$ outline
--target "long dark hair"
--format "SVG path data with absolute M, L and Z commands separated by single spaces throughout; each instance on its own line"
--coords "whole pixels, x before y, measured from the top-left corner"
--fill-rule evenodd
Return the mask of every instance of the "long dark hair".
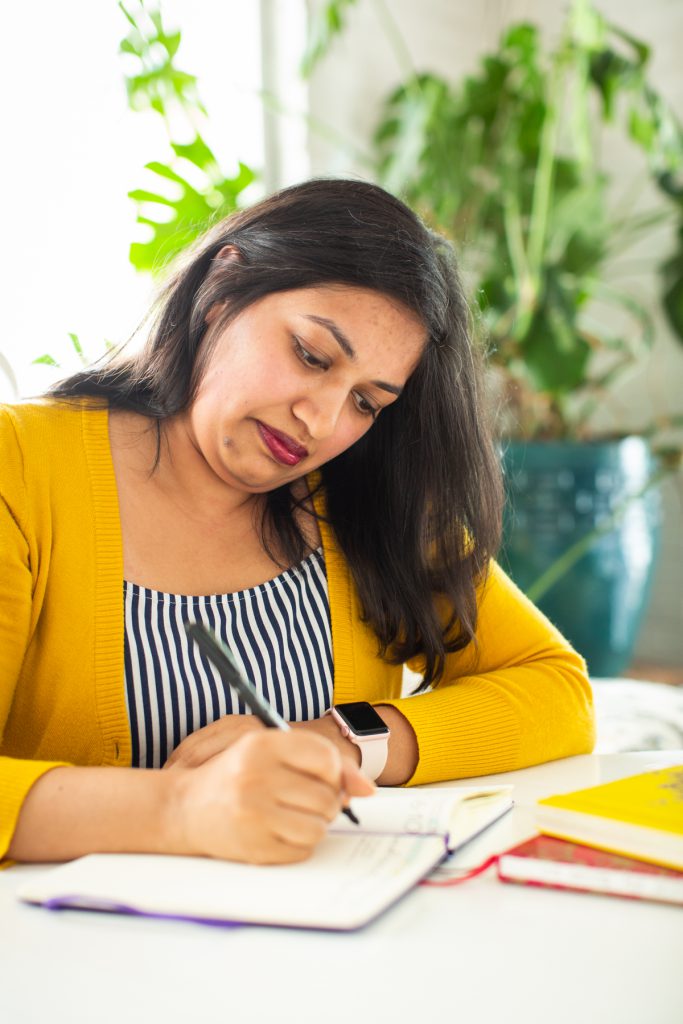
M 352 572 L 365 618 L 377 633 L 380 654 L 398 663 L 421 654 L 424 666 L 424 686 L 437 682 L 443 673 L 445 653 L 462 648 L 472 640 L 476 624 L 476 590 L 499 543 L 501 498 L 500 472 L 483 410 L 480 361 L 470 339 L 468 310 L 449 243 L 431 231 L 399 200 L 375 185 L 352 180 L 320 179 L 290 187 L 216 224 L 184 258 L 161 292 L 144 350 L 138 356 L 118 358 L 75 374 L 51 390 L 60 398 L 105 397 L 112 407 L 135 411 L 162 423 L 187 408 L 198 389 L 217 330 L 207 333 L 206 313 L 223 303 L 222 323 L 230 322 L 248 306 L 270 293 L 333 283 L 366 287 L 399 301 L 425 324 L 428 338 L 424 353 L 398 401 L 386 408 L 359 442 L 320 469 L 328 519 Z M 293 565 L 307 550 L 295 513 L 300 506 L 287 486 L 267 494 L 260 536 L 267 547 L 274 538 L 281 558 Z M 438 611 L 435 595 L 446 597 L 450 615 Z M 237 259 L 217 258 L 226 245 L 234 248 Z

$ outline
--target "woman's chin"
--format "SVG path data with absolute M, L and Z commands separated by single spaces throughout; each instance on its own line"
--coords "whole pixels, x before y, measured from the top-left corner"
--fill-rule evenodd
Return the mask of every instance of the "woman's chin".
M 266 467 L 262 470 L 255 471 L 253 466 L 241 473 L 239 469 L 226 469 L 221 478 L 226 484 L 253 494 L 267 493 L 298 479 L 308 471 L 295 467 L 287 467 L 272 463 L 271 467 Z

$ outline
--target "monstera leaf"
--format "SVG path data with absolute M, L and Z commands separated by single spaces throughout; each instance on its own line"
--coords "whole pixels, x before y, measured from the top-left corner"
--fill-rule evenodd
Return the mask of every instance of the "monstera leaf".
M 244 164 L 240 164 L 238 173 L 234 178 L 207 177 L 205 188 L 199 190 L 180 174 L 169 166 L 154 160 L 146 165 L 146 169 L 156 175 L 160 182 L 160 187 L 169 183 L 176 187 L 176 196 L 172 197 L 162 190 L 134 189 L 128 195 L 140 205 L 137 222 L 150 229 L 151 235 L 148 241 L 131 243 L 129 257 L 135 269 L 155 274 L 161 272 L 169 261 L 187 246 L 215 220 L 228 214 L 236 209 L 239 195 L 255 178 L 254 172 Z M 175 151 L 189 160 L 192 149 L 210 152 L 198 137 L 193 146 L 174 146 Z M 150 206 L 163 208 L 170 216 L 155 216 L 146 212 Z M 192 159 L 195 166 L 202 166 Z
M 120 51 L 132 64 L 132 69 L 125 77 L 129 105 L 134 111 L 150 110 L 162 117 L 168 130 L 170 154 L 166 161 L 152 160 L 144 166 L 153 183 L 149 187 L 133 189 L 128 194 L 138 205 L 137 223 L 143 226 L 148 238 L 130 244 L 129 259 L 137 270 L 156 274 L 161 272 L 172 258 L 185 248 L 214 221 L 232 212 L 237 207 L 240 195 L 255 179 L 255 172 L 243 163 L 238 164 L 237 173 L 232 176 L 223 171 L 215 154 L 196 126 L 208 113 L 199 95 L 196 77 L 178 67 L 176 61 L 181 39 L 180 31 L 169 31 L 164 25 L 159 7 L 153 0 L 139 0 L 136 6 L 130 2 L 118 4 L 129 23 L 129 33 L 120 44 Z M 184 126 L 185 135 L 193 140 L 189 142 L 179 142 L 174 134 Z

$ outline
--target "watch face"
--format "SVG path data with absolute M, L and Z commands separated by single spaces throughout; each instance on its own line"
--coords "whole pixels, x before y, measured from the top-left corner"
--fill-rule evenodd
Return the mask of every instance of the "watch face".
M 335 710 L 355 735 L 360 737 L 385 734 L 389 732 L 388 727 L 372 705 L 366 702 L 353 702 L 335 705 Z

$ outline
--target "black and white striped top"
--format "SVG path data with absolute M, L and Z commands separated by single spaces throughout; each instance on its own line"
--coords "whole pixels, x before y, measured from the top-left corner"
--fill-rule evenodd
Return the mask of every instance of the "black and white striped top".
M 158 769 L 184 737 L 228 713 L 249 713 L 241 700 L 223 685 L 218 674 L 187 637 L 183 624 L 187 619 L 204 623 L 226 643 L 256 686 L 286 720 L 301 721 L 320 717 L 332 704 L 333 668 L 328 587 L 321 547 L 299 565 L 256 587 L 227 595 L 187 596 L 160 592 L 124 581 L 125 639 L 125 688 L 132 738 L 132 765 Z

